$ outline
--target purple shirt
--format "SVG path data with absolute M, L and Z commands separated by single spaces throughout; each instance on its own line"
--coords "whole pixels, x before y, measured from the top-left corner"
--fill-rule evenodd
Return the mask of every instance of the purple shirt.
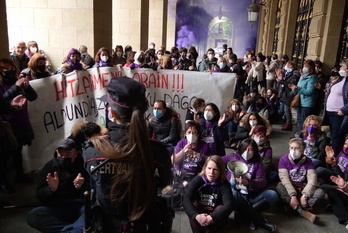
M 189 158 L 185 156 L 183 160 L 180 164 L 175 165 L 176 168 L 180 170 L 184 170 L 191 173 L 199 173 L 201 170 L 205 162 L 207 156 L 211 155 L 210 150 L 208 144 L 201 140 L 198 140 L 198 143 L 196 147 L 192 149 L 194 151 L 200 154 L 200 158 Z M 176 154 L 182 150 L 188 142 L 187 139 L 183 139 L 178 142 L 175 148 L 175 154 Z M 206 156 L 201 156 L 204 155 Z
M 243 176 L 246 177 L 249 181 L 249 185 L 248 187 L 249 191 L 259 191 L 264 189 L 266 185 L 266 180 L 264 171 L 263 166 L 261 162 L 252 162 L 249 160 L 245 160 L 240 156 L 238 152 L 234 152 L 233 154 L 228 154 L 222 157 L 221 157 L 227 166 L 228 162 L 237 160 L 246 163 L 248 167 L 248 172 Z M 227 174 L 227 179 L 230 180 L 231 178 L 231 173 L 228 169 Z
M 315 168 L 313 163 L 311 159 L 307 157 L 305 157 L 305 161 L 302 163 L 292 163 L 289 158 L 289 153 L 287 153 L 287 154 L 281 157 L 279 161 L 278 169 L 287 169 L 289 174 L 290 180 L 296 184 L 299 185 L 305 186 L 308 181 L 307 180 L 307 174 L 308 170 L 312 169 L 314 170 Z
M 337 157 L 336 156 L 337 166 L 341 167 L 340 168 L 340 170 L 344 173 L 347 169 L 348 171 L 348 157 L 342 152 L 341 151 Z

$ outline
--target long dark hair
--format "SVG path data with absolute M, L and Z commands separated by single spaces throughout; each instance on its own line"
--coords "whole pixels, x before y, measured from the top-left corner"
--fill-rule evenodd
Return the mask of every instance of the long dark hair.
M 260 153 L 259 155 L 259 150 L 257 144 L 254 140 L 250 138 L 247 138 L 242 141 L 237 150 L 239 155 L 241 156 L 248 146 L 248 145 L 252 145 L 253 149 L 253 156 L 251 160 L 250 161 L 251 163 L 260 162 L 261 160 Z
M 128 203 L 128 211 L 130 222 L 140 218 L 148 208 L 154 196 L 154 179 L 153 156 L 151 149 L 148 130 L 146 124 L 144 115 L 147 108 L 147 104 L 146 100 L 139 100 L 130 110 L 127 108 L 112 108 L 116 113 L 119 120 L 123 122 L 128 132 L 123 139 L 112 146 L 108 140 L 102 137 L 92 137 L 91 141 L 99 152 L 106 157 L 110 158 L 113 163 L 116 171 L 123 171 L 119 173 L 115 173 L 110 189 L 110 196 L 112 204 L 116 207 L 120 208 L 125 202 Z
M 218 107 L 213 103 L 207 103 L 204 108 L 203 112 L 204 112 L 206 107 L 209 106 L 211 106 L 213 110 L 214 110 L 216 114 L 211 121 L 212 122 L 218 122 L 218 121 L 220 117 L 220 112 Z

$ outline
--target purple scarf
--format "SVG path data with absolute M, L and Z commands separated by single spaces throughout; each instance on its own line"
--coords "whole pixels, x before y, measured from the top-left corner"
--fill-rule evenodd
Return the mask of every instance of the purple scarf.
M 66 63 L 71 66 L 73 70 L 82 70 L 82 64 L 80 63 L 74 63 L 70 61 L 67 61 Z

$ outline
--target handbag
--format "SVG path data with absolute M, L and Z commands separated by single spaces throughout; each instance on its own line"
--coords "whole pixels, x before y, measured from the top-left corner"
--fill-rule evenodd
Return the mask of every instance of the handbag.
M 19 144 L 13 131 L 10 123 L 6 121 L 3 121 L 0 117 L 0 132 L 2 144 L 3 149 L 4 148 L 6 148 L 6 150 L 13 151 L 17 150 L 19 146 Z
M 297 96 L 296 94 L 290 104 L 290 108 L 296 108 L 300 106 L 300 94 L 297 94 Z

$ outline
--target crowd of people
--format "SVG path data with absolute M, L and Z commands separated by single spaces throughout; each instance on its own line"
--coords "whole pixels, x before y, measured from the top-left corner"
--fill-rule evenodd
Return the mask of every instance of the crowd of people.
M 315 204 L 324 199 L 329 203 L 340 224 L 344 224 L 348 231 L 348 137 L 348 103 L 347 88 L 348 60 L 343 60 L 339 66 L 334 66 L 329 75 L 321 73 L 322 62 L 306 59 L 301 67 L 284 55 L 279 59 L 276 53 L 268 57 L 250 50 L 239 60 L 231 47 L 224 46 L 224 54 L 216 55 L 214 49 L 208 49 L 199 63 L 196 47 L 165 49 L 163 45 L 157 51 L 153 42 L 146 51 L 133 51 L 131 46 L 122 47 L 118 45 L 111 51 L 104 47 L 100 48 L 93 59 L 85 46 L 70 50 L 57 71 L 51 72 L 51 63 L 35 41 L 27 43 L 21 42 L 15 47 L 10 59 L 0 59 L 0 87 L 1 119 L 10 123 L 18 144 L 14 151 L 2 142 L 0 149 L 4 159 L 0 171 L 0 192 L 12 193 L 16 190 L 7 182 L 6 169 L 8 160 L 12 156 L 16 172 L 16 180 L 22 182 L 34 182 L 23 171 L 21 150 L 24 145 L 31 145 L 34 135 L 30 122 L 27 104 L 37 98 L 37 94 L 30 84 L 30 80 L 49 77 L 52 73 L 66 73 L 90 68 L 120 66 L 133 68 L 171 69 L 213 73 L 220 72 L 235 73 L 237 80 L 233 99 L 225 106 L 217 106 L 212 99 L 207 102 L 202 98 L 196 98 L 192 106 L 188 107 L 185 121 L 181 121 L 179 114 L 162 100 L 156 100 L 153 107 L 153 117 L 144 119 L 149 106 L 145 95 L 146 89 L 144 85 L 126 77 L 112 79 L 107 88 L 107 94 L 101 98 L 107 107 L 105 113 L 108 123 L 106 128 L 92 122 L 81 122 L 68 138 L 61 141 L 54 152 L 53 157 L 40 172 L 40 183 L 37 189 L 37 197 L 43 205 L 32 210 L 28 216 L 28 224 L 42 232 L 83 232 L 89 226 L 103 232 L 143 232 L 165 232 L 172 219 L 171 207 L 186 210 L 193 232 L 212 232 L 223 227 L 233 210 L 235 222 L 247 221 L 251 230 L 261 227 L 271 232 L 276 232 L 276 225 L 262 217 L 261 213 L 281 201 L 288 211 L 293 210 L 313 223 L 317 217 L 311 212 Z M 283 122 L 282 130 L 293 131 L 294 135 L 289 142 L 289 152 L 282 156 L 277 164 L 272 161 L 273 153 L 269 136 L 273 133 L 272 124 Z M 89 213 L 94 217 L 86 218 L 83 205 L 84 191 L 90 191 L 93 206 Z M 169 192 L 174 206 L 168 206 L 164 198 Z M 292 115 L 294 107 L 297 114 L 295 127 Z M 231 149 L 232 153 L 226 153 L 226 148 Z M 245 170 L 239 175 L 237 169 Z M 0 139 L 5 136 L 1 131 Z

